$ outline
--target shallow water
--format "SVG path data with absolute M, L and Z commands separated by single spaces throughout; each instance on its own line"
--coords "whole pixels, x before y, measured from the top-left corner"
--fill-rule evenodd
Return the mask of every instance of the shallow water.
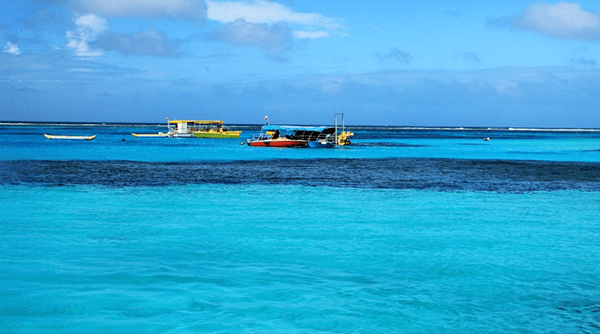
M 335 158 L 344 159 L 414 158 L 486 159 L 600 162 L 600 131 L 562 131 L 460 130 L 396 130 L 364 128 L 356 128 L 352 146 L 336 149 L 295 149 L 251 148 L 240 144 L 259 130 L 258 126 L 240 127 L 243 131 L 240 139 L 214 140 L 209 139 L 157 138 L 134 138 L 130 133 L 157 133 L 165 128 L 107 127 L 30 127 L 0 126 L 0 160 L 118 160 L 160 162 L 253 160 Z M 44 133 L 59 135 L 98 135 L 93 141 L 71 141 L 49 140 L 44 137 Z M 483 141 L 483 137 L 490 137 L 491 141 Z
M 230 140 L 141 140 L 125 137 L 130 128 L 91 129 L 100 133 L 94 142 L 53 142 L 39 136 L 56 128 L 35 127 L 28 128 L 0 127 L 0 298 L 0 333 L 112 333 L 129 332 L 176 333 L 282 333 L 594 333 L 600 331 L 600 247 L 600 201 L 598 137 L 596 133 L 516 133 L 502 130 L 489 142 L 481 142 L 482 133 L 471 134 L 459 131 L 396 131 L 391 135 L 372 129 L 356 134 L 353 147 L 331 150 L 248 148 Z

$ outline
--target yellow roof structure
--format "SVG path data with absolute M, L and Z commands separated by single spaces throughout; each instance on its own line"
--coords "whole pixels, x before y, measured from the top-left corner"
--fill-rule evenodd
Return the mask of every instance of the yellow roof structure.
M 223 121 L 221 120 L 169 120 L 169 124 L 186 123 L 206 124 L 223 124 Z

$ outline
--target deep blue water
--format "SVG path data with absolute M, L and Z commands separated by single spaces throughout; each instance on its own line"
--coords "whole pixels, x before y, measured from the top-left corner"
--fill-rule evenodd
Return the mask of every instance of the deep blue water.
M 250 148 L 239 144 L 259 128 L 239 125 L 244 132 L 240 140 L 164 139 L 133 139 L 131 132 L 159 132 L 161 127 L 49 125 L 0 127 L 0 329 L 2 333 L 476 333 L 600 333 L 600 149 L 600 131 L 517 131 L 505 129 L 418 129 L 355 127 L 354 146 L 330 150 Z M 42 133 L 98 135 L 92 142 L 50 141 Z

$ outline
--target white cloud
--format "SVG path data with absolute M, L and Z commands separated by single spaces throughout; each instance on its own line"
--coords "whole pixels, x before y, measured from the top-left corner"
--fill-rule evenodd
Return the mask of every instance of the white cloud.
M 93 32 L 98 33 L 102 32 L 108 28 L 106 20 L 93 14 L 85 15 L 78 18 L 75 22 L 77 26 L 86 28 Z
M 336 78 L 323 78 L 320 83 L 320 90 L 328 94 L 334 94 L 342 90 L 343 83 L 344 83 L 342 79 Z
M 243 18 L 229 23 L 222 29 L 214 32 L 212 38 L 219 40 L 224 40 L 237 45 L 244 46 L 258 46 L 264 49 L 270 57 L 276 60 L 285 60 L 285 53 L 292 48 L 292 33 L 288 26 L 285 22 L 281 22 L 270 25 L 263 23 L 256 23 L 246 22 Z
M 336 23 L 334 19 L 315 13 L 298 13 L 287 7 L 275 2 L 271 2 L 262 0 L 256 1 L 207 1 L 208 10 L 207 17 L 211 20 L 227 23 L 233 22 L 239 19 L 243 19 L 247 22 L 257 24 L 274 24 L 280 22 L 285 22 L 288 24 L 303 27 L 292 32 L 298 38 L 319 38 L 328 37 L 332 34 L 336 34 L 339 30 L 344 29 L 342 25 Z
M 8 53 L 16 56 L 20 54 L 19 48 L 17 44 L 14 44 L 10 42 L 7 42 L 6 46 L 5 46 L 3 51 L 4 53 Z
M 555 4 L 549 4 L 542 2 L 538 2 L 527 7 L 522 15 L 516 18 L 511 22 L 515 26 L 524 29 L 531 30 L 557 38 L 564 39 L 574 39 L 595 40 L 600 39 L 600 15 L 594 12 L 583 10 L 578 3 L 562 2 Z
M 102 54 L 102 50 L 95 50 L 90 47 L 89 43 L 94 41 L 99 34 L 107 30 L 108 27 L 105 20 L 93 14 L 90 14 L 79 17 L 75 22 L 77 26 L 77 31 L 67 31 L 66 36 L 68 40 L 67 48 L 73 48 L 78 56 L 98 56 Z
M 84 12 L 98 14 L 107 17 L 116 17 L 120 16 L 137 17 L 147 17 L 182 18 L 191 19 L 204 18 L 206 15 L 206 4 L 203 0 L 119 0 L 119 1 L 111 0 L 79 0 L 70 2 L 77 9 Z
M 293 31 L 294 38 L 295 37 L 301 39 L 310 39 L 325 38 L 330 37 L 330 33 L 326 31 L 311 31 L 295 30 L 297 31 Z
M 86 57 L 100 56 L 106 51 L 115 51 L 123 54 L 155 56 L 162 57 L 173 57 L 179 54 L 175 43 L 167 39 L 165 35 L 158 32 L 152 28 L 140 31 L 130 34 L 123 34 L 110 31 L 108 26 L 106 20 L 94 14 L 79 16 L 75 22 L 77 30 L 65 32 L 68 40 L 67 48 L 74 49 L 77 56 Z
M 164 35 L 151 28 L 131 34 L 123 34 L 107 31 L 99 35 L 90 45 L 106 51 L 116 51 L 123 54 L 157 56 L 160 57 L 172 57 L 177 56 L 179 52 Z

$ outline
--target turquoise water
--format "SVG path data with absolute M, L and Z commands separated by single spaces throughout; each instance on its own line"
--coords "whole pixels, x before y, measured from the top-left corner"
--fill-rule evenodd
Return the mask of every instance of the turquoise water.
M 249 148 L 240 144 L 259 130 L 260 126 L 244 127 L 240 139 L 214 140 L 166 139 L 134 138 L 130 133 L 157 133 L 165 128 L 107 127 L 0 127 L 0 160 L 121 160 L 144 161 L 192 161 L 215 160 L 257 160 L 291 158 L 296 159 L 321 158 L 355 158 L 359 159 L 416 157 L 435 158 L 491 159 L 600 162 L 600 131 L 563 132 L 543 131 L 453 130 L 399 130 L 360 128 L 354 131 L 356 145 L 336 150 L 297 150 L 262 148 Z M 95 140 L 88 142 L 49 141 L 44 137 L 44 133 L 60 135 L 99 135 Z M 483 142 L 483 137 L 490 137 L 491 141 Z
M 464 132 L 444 131 L 398 132 L 391 137 L 379 130 L 357 132 L 353 147 L 333 150 L 285 149 L 253 149 L 228 140 L 136 140 L 123 135 L 131 129 L 106 129 L 94 142 L 53 142 L 37 135 L 55 128 L 0 128 L 0 230 L 0 333 L 522 333 L 594 333 L 600 331 L 600 246 L 599 137 L 594 133 L 546 133 L 520 134 L 497 132 L 490 142 L 482 142 L 480 132 L 467 139 Z M 339 173 L 347 165 L 373 166 L 405 162 L 415 167 L 401 176 L 443 185 L 422 190 L 416 185 L 383 189 L 372 186 L 383 172 L 371 167 L 362 169 L 355 184 L 328 177 L 318 186 L 301 185 L 309 179 L 321 179 L 318 173 L 302 171 L 303 166 L 326 162 L 325 174 Z M 167 170 L 166 178 L 179 168 L 190 178 L 198 171 L 189 171 L 189 166 L 217 171 L 231 180 L 242 167 L 250 170 L 249 175 L 274 164 L 268 175 L 243 183 L 224 184 L 205 176 L 188 184 L 154 184 L 154 176 L 127 173 L 143 165 L 133 163 L 121 170 L 122 160 L 148 162 L 145 171 Z M 472 191 L 454 187 L 474 175 L 477 184 L 495 181 L 493 191 Z M 301 170 L 288 179 L 270 182 L 266 179 L 292 162 L 288 168 Z M 506 163 L 517 159 L 527 164 L 528 178 L 521 178 L 525 165 Z M 34 132 L 17 138 L 9 132 Z M 453 174 L 452 187 L 442 181 Z M 556 192 L 548 184 L 563 184 Z M 481 160 L 474 165 L 462 158 Z M 511 182 L 530 187 L 510 187 Z M 488 171 L 473 171 L 483 165 Z M 71 178 L 57 178 L 67 172 Z M 28 172 L 42 175 L 34 179 Z

